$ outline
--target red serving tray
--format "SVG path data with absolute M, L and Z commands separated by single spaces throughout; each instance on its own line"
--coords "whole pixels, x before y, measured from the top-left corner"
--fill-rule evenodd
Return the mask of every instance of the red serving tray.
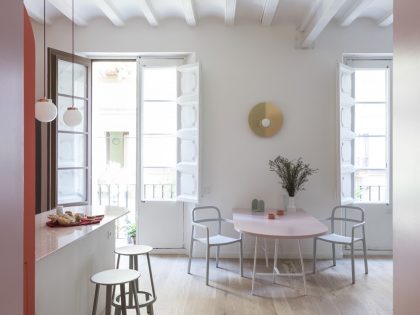
M 101 222 L 101 221 L 104 217 L 104 215 L 98 215 L 91 219 L 83 218 L 82 218 L 80 222 L 70 225 L 61 225 L 57 222 L 54 223 L 51 221 L 46 222 L 46 225 L 50 227 L 70 227 L 86 225 L 97 224 Z

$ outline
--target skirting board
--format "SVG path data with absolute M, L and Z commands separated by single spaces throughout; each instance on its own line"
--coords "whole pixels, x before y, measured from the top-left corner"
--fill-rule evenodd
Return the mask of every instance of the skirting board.
M 159 255 L 188 255 L 188 250 L 185 248 L 177 248 L 173 249 L 169 248 L 154 248 L 152 252 L 152 254 Z
M 178 249 L 154 249 L 152 254 L 157 255 L 184 255 L 188 256 L 188 250 L 184 248 Z M 388 250 L 368 250 L 367 252 L 368 256 L 392 256 L 392 251 Z M 279 253 L 279 259 L 298 259 L 300 253 L 291 251 L 289 252 L 285 252 Z M 235 259 L 239 257 L 239 251 L 225 251 L 220 254 L 220 258 Z M 317 259 L 332 259 L 331 251 L 321 251 L 317 252 Z M 205 258 L 205 250 L 197 250 L 194 250 L 193 258 Z M 312 259 L 313 253 L 311 252 L 303 252 L 303 259 Z M 337 250 L 337 258 L 341 258 L 345 255 L 350 255 L 349 251 L 342 252 Z M 254 254 L 250 252 L 244 252 L 244 259 L 252 259 Z M 262 259 L 265 257 L 263 251 L 257 255 L 258 259 Z M 355 250 L 355 254 L 358 256 L 363 254 L 361 250 Z M 269 259 L 273 259 L 273 253 L 269 252 L 268 255 Z M 215 259 L 215 253 L 211 253 L 210 257 Z

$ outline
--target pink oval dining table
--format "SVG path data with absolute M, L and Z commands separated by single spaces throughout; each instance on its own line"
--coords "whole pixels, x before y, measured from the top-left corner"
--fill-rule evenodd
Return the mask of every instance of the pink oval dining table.
M 287 211 L 283 216 L 276 216 L 275 220 L 267 218 L 267 212 L 256 212 L 249 209 L 233 208 L 233 220 L 235 229 L 241 232 L 255 237 L 254 260 L 252 276 L 252 283 L 251 294 L 254 294 L 255 275 L 272 275 L 274 284 L 276 276 L 299 276 L 303 277 L 304 293 L 306 296 L 306 275 L 302 257 L 301 244 L 301 239 L 313 238 L 327 233 L 329 229 L 325 225 L 308 213 L 301 209 L 294 211 Z M 294 239 L 298 241 L 298 246 L 301 269 L 301 273 L 280 273 L 277 267 L 278 243 L 279 239 Z M 275 239 L 274 258 L 273 273 L 256 273 L 256 265 L 258 242 L 258 238 L 267 239 Z

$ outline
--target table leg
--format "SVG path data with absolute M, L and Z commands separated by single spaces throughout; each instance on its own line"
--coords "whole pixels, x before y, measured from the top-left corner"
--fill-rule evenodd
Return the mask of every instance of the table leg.
M 152 273 L 151 265 L 150 260 L 149 253 L 147 253 L 147 259 L 149 271 L 150 280 L 151 282 L 151 286 L 154 300 L 155 298 L 156 300 L 156 295 L 155 291 L 153 278 Z
M 96 284 L 95 289 L 94 301 L 92 314 L 95 315 L 96 315 L 97 310 L 98 298 L 100 285 L 98 284 Z
M 106 288 L 106 306 L 105 315 L 111 315 L 111 308 L 112 300 L 111 302 L 112 296 L 112 285 L 107 285 Z
M 264 238 L 264 250 L 265 256 L 266 268 L 268 268 L 269 264 L 268 265 L 268 260 L 267 245 L 267 239 Z
M 257 256 L 258 242 L 258 238 L 256 235 L 255 240 L 254 258 L 253 272 L 252 275 L 252 284 L 251 295 L 255 294 L 254 293 L 254 286 L 256 270 L 256 262 Z
M 122 255 L 118 254 L 117 255 L 117 262 L 116 269 L 119 269 L 120 261 L 120 256 Z M 116 286 L 113 286 L 112 295 L 112 300 L 114 300 L 115 294 Z
M 126 299 L 125 288 L 125 284 L 121 284 L 120 286 L 121 296 L 121 303 L 122 315 L 127 315 L 127 310 Z
M 128 297 L 128 304 L 130 308 L 134 305 L 133 295 L 131 293 L 131 286 L 128 287 L 129 292 Z M 130 255 L 129 258 L 129 269 L 135 269 L 134 262 L 134 260 L 135 256 Z
M 130 282 L 130 286 L 132 293 L 133 291 L 134 296 L 136 312 L 136 315 L 140 315 L 140 311 L 138 297 L 137 292 L 136 283 L 137 282 L 134 281 Z
M 138 260 L 139 257 L 137 255 L 135 256 L 134 257 L 134 269 L 138 271 L 139 271 Z M 139 288 L 139 279 L 140 278 L 136 279 L 136 282 L 137 288 Z M 138 290 L 140 289 L 136 289 Z
M 275 277 L 278 270 L 277 268 L 277 264 L 278 248 L 278 239 L 275 239 L 274 257 L 273 269 L 273 273 L 272 282 L 274 285 L 275 281 Z
M 298 245 L 300 260 L 301 264 L 301 268 L 303 280 L 304 288 L 304 294 L 307 295 L 306 284 L 306 276 L 304 266 L 302 254 L 301 249 L 301 242 L 298 238 Z

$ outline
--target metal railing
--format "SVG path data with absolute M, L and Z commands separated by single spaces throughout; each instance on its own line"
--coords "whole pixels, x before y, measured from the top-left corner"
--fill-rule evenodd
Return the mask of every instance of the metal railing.
M 125 206 L 127 209 L 130 205 L 130 199 L 135 200 L 135 190 L 136 184 L 98 184 L 97 187 L 98 200 L 100 205 L 108 205 Z
M 134 205 L 135 201 L 136 185 L 134 184 L 97 184 L 97 192 L 98 200 L 100 205 L 110 205 L 123 206 L 128 208 Z M 176 184 L 144 184 L 143 191 L 145 200 L 174 200 L 176 193 Z
M 143 190 L 143 195 L 146 200 L 172 200 L 175 198 L 176 192 L 176 186 L 173 184 L 144 184 Z
M 362 201 L 366 200 L 363 197 L 367 195 L 367 201 L 371 202 L 378 201 L 382 201 L 381 197 L 382 198 L 385 198 L 385 186 L 377 185 L 360 185 L 359 188 L 360 200 Z M 376 195 L 377 199 L 375 197 Z

